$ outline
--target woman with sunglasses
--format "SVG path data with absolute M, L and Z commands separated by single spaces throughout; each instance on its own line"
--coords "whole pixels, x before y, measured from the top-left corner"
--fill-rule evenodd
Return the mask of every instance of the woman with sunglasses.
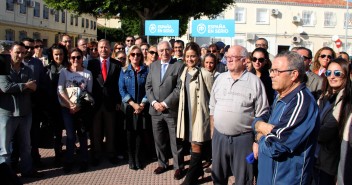
M 118 51 L 116 54 L 116 58 L 114 58 L 120 62 L 122 67 L 124 67 L 126 64 L 126 55 L 125 51 Z
M 89 54 L 88 56 L 88 60 L 95 59 L 99 58 L 98 47 L 98 43 L 96 41 L 93 41 L 89 42 L 87 46 L 88 46 L 89 50 L 88 49 Z
M 271 62 L 269 58 L 269 54 L 266 49 L 262 48 L 257 48 L 252 52 L 251 56 L 252 66 L 252 70 L 251 72 L 256 75 L 259 79 L 260 78 L 265 87 L 266 94 L 268 99 L 269 105 L 273 105 L 272 104 L 274 100 L 274 91 L 272 87 L 272 82 L 270 77 L 269 70 L 271 67 Z
M 125 52 L 125 47 L 123 43 L 121 42 L 116 42 L 114 45 L 113 50 L 111 56 L 112 58 L 117 59 L 117 52 L 121 51 Z
M 48 57 L 49 63 L 46 67 L 46 76 L 48 77 L 50 84 L 49 94 L 48 94 L 51 107 L 49 111 L 49 122 L 53 125 L 55 140 L 54 138 L 55 165 L 57 166 L 61 165 L 62 149 L 62 142 L 61 144 L 62 136 L 62 131 L 64 127 L 63 118 L 61 111 L 61 106 L 58 99 L 57 89 L 58 85 L 59 78 L 61 71 L 68 66 L 68 57 L 66 47 L 59 44 L 54 44 L 48 51 Z
M 149 47 L 147 55 L 147 60 L 143 61 L 145 62 L 145 65 L 150 66 L 150 64 L 158 60 L 158 56 L 157 47 L 156 45 L 153 45 Z
M 145 84 L 148 72 L 148 67 L 143 64 L 143 55 L 141 50 L 139 46 L 135 45 L 129 49 L 126 65 L 122 69 L 120 73 L 119 84 L 119 90 L 122 98 L 123 106 L 125 114 L 125 128 L 127 132 L 127 143 L 129 163 L 129 169 L 135 170 L 142 169 L 141 154 L 141 147 L 142 139 L 144 132 L 143 132 L 146 128 L 146 123 L 143 117 L 148 112 L 145 112 L 145 108 L 148 101 L 147 100 L 145 88 Z
M 332 48 L 328 47 L 324 47 L 320 49 L 319 49 L 315 55 L 313 60 L 313 64 L 312 71 L 316 74 L 320 76 L 324 76 L 326 69 L 328 65 L 331 60 L 336 58 L 336 54 Z
M 205 175 L 202 166 L 202 155 L 204 151 L 204 144 L 211 140 L 210 133 L 210 126 L 209 107 L 210 93 L 213 83 L 213 78 L 212 73 L 203 68 L 199 68 L 198 66 L 201 61 L 201 50 L 198 44 L 191 42 L 186 45 L 184 52 L 184 61 L 186 66 L 181 74 L 179 82 L 180 92 L 179 104 L 177 122 L 177 138 L 190 142 L 191 146 L 191 157 L 186 177 L 182 184 L 183 185 L 189 185 L 198 184 L 198 177 Z
M 64 167 L 63 169 L 65 173 L 71 172 L 73 167 L 74 151 L 76 138 L 76 134 L 78 135 L 80 146 L 80 151 L 78 152 L 80 155 L 80 166 L 79 171 L 83 172 L 88 169 L 88 164 L 87 133 L 83 126 L 82 120 L 77 117 L 78 113 L 81 108 L 79 102 L 79 97 L 87 93 L 91 93 L 93 81 L 91 72 L 83 67 L 83 54 L 81 50 L 77 48 L 73 48 L 69 53 L 69 64 L 66 69 L 62 69 L 60 75 L 58 85 L 58 94 L 60 103 L 62 107 L 62 113 L 67 136 L 66 145 L 66 149 Z
M 344 129 L 346 124 L 350 124 L 347 121 L 351 113 L 352 104 L 351 106 L 352 95 L 351 82 L 348 75 L 350 71 L 348 62 L 341 58 L 338 58 L 331 61 L 327 66 L 327 70 L 325 71 L 325 75 L 327 78 L 327 88 L 318 101 L 320 112 L 320 122 L 321 124 L 318 136 L 318 145 L 316 149 L 316 156 L 317 156 L 314 173 L 314 185 L 336 185 L 336 180 L 337 172 L 340 155 L 339 150 L 340 152 L 341 141 Z

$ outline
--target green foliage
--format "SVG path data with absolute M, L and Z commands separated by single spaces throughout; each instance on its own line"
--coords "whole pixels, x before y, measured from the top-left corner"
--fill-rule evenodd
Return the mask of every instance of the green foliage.
M 235 1 L 233 0 L 98 0 L 45 0 L 43 1 L 52 8 L 59 9 L 67 9 L 78 14 L 85 13 L 91 14 L 99 17 L 110 18 L 119 15 L 122 20 L 122 28 L 125 34 L 129 35 L 133 35 L 137 34 L 142 35 L 144 34 L 144 20 L 165 20 L 176 19 L 180 20 L 180 36 L 184 34 L 187 29 L 187 23 L 192 16 L 196 19 L 202 16 L 206 16 L 213 18 L 230 6 L 234 5 Z

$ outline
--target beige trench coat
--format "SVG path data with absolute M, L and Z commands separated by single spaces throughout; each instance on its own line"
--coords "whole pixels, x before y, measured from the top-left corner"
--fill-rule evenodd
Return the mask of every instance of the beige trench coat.
M 189 84 L 190 102 L 192 114 L 192 118 L 190 120 L 190 124 L 192 124 L 192 141 L 201 142 L 207 141 L 211 139 L 210 134 L 210 122 L 209 107 L 210 93 L 213 83 L 214 79 L 211 73 L 203 68 L 193 68 L 193 71 L 188 72 L 192 77 Z M 180 77 L 181 84 L 180 87 L 180 93 L 178 113 L 177 126 L 177 137 L 188 141 L 188 138 L 185 138 L 185 114 L 189 114 L 185 110 L 185 96 L 188 96 L 185 93 L 185 87 L 184 85 L 188 68 L 186 67 L 183 71 Z

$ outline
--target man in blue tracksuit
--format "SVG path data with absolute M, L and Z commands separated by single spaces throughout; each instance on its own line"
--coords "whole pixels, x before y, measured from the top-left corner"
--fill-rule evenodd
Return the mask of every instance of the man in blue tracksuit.
M 256 158 L 258 153 L 258 185 L 284 185 L 309 184 L 312 176 L 312 168 L 314 164 L 314 154 L 319 124 L 318 108 L 314 98 L 305 85 L 306 78 L 304 66 L 303 58 L 295 53 L 287 52 L 277 55 L 274 60 L 270 72 L 273 89 L 277 91 L 278 95 L 274 103 L 270 112 L 254 120 L 252 126 L 255 131 L 257 141 L 259 149 L 254 152 Z

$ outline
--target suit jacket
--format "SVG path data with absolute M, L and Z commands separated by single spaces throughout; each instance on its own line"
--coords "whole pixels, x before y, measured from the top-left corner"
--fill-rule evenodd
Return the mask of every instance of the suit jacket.
M 145 89 L 146 87 L 146 92 L 148 100 L 150 104 L 149 114 L 153 116 L 154 115 L 159 115 L 164 114 L 170 117 L 176 117 L 178 108 L 179 92 L 178 81 L 180 78 L 184 64 L 181 62 L 179 62 L 175 59 L 171 59 L 169 63 L 168 67 L 164 75 L 163 79 L 161 79 L 161 61 L 154 62 L 150 65 L 150 69 L 148 74 Z M 168 109 L 161 113 L 155 110 L 152 106 L 153 101 L 161 102 L 165 102 L 168 107 Z
M 110 58 L 110 63 L 108 69 L 109 70 L 107 76 L 105 83 L 102 76 L 101 63 L 100 65 L 100 60 L 99 58 L 97 59 L 89 60 L 87 69 L 91 71 L 93 76 L 93 88 L 92 93 L 95 103 L 95 107 L 98 108 L 102 105 L 104 105 L 108 111 L 113 111 L 116 109 L 116 105 L 121 103 L 121 97 L 119 91 L 118 85 L 120 70 L 121 72 L 121 67 L 120 63 L 116 60 L 112 58 Z
M 320 95 L 321 95 L 323 86 L 323 78 L 319 76 L 312 72 L 308 72 L 307 74 L 308 80 L 306 83 L 306 87 L 308 88 L 315 98 L 317 100 Z

